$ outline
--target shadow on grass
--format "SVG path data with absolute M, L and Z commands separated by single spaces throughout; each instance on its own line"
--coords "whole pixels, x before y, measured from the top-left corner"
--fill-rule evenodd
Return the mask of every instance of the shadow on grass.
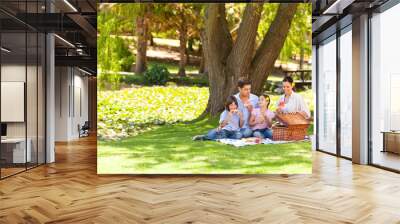
M 310 142 L 302 142 L 274 145 L 261 145 L 247 146 L 238 148 L 211 141 L 192 141 L 191 139 L 194 135 L 206 133 L 210 129 L 216 126 L 218 119 L 204 119 L 195 122 L 183 123 L 179 124 L 162 126 L 150 131 L 137 136 L 117 141 L 106 142 L 100 141 L 98 147 L 98 169 L 99 173 L 291 173 L 311 173 L 311 146 Z

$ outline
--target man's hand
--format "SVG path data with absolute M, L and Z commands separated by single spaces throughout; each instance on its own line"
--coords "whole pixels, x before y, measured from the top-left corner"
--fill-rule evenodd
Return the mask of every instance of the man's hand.
M 253 108 L 253 105 L 249 102 L 251 101 L 248 101 L 244 103 L 244 106 L 249 110 L 247 111 L 251 112 Z
M 243 113 L 240 111 L 238 109 L 236 113 L 239 115 L 240 118 L 243 118 Z

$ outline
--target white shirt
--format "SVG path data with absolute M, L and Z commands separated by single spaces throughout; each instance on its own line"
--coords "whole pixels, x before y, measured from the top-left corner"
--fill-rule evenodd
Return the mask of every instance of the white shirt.
M 238 93 L 234 95 L 236 98 L 237 99 L 239 108 L 238 108 L 243 114 L 243 118 L 244 122 L 242 128 L 250 128 L 249 124 L 249 120 L 250 114 L 248 110 L 244 105 L 240 98 L 240 93 Z M 257 108 L 258 106 L 258 96 L 254 95 L 255 94 L 250 94 L 249 100 L 253 107 L 253 108 Z
M 300 94 L 298 94 L 293 91 L 292 91 L 291 95 L 288 97 L 282 110 L 282 111 L 287 113 L 294 112 L 305 112 L 308 119 L 310 116 L 310 111 L 303 98 Z M 277 108 L 279 108 L 279 106 L 280 102 L 285 100 L 285 95 L 282 95 L 277 103 Z

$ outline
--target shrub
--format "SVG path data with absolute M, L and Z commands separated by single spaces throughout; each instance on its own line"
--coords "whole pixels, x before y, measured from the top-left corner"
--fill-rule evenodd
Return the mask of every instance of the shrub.
M 130 85 L 134 84 L 135 85 L 144 85 L 145 83 L 144 77 L 141 75 L 121 75 L 121 83 L 124 83 Z
M 207 77 L 200 76 L 198 77 L 175 77 L 170 79 L 170 81 L 175 82 L 177 85 L 182 86 L 192 86 L 205 87 L 209 85 L 209 83 Z
M 152 85 L 164 85 L 168 82 L 170 74 L 167 68 L 167 67 L 160 65 L 156 65 L 158 64 L 154 65 L 150 68 L 144 73 L 144 78 L 147 84 Z

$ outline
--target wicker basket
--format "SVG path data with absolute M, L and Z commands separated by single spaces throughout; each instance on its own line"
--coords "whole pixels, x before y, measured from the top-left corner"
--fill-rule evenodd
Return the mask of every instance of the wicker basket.
M 276 117 L 280 123 L 281 124 L 275 125 L 272 128 L 273 136 L 273 140 L 281 140 L 285 141 L 300 140 L 304 140 L 306 135 L 307 135 L 307 130 L 309 126 L 309 121 L 303 117 L 300 113 L 278 113 L 277 112 Z

